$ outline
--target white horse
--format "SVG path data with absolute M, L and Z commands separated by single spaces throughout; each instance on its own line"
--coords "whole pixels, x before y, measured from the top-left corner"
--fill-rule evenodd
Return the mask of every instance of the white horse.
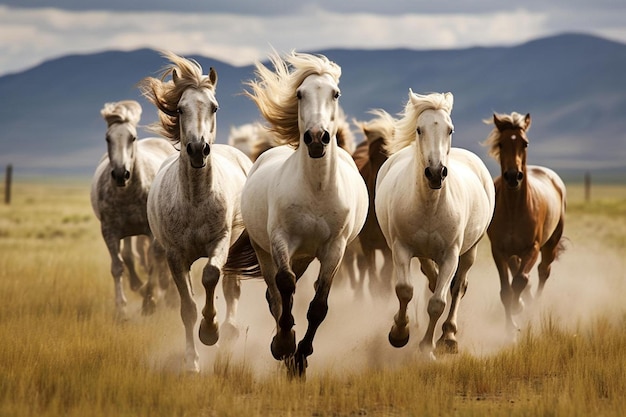
M 214 302 L 216 286 L 224 273 L 222 282 L 227 309 L 222 329 L 226 332 L 227 340 L 236 337 L 238 333 L 235 319 L 240 291 L 239 274 L 254 274 L 254 266 L 258 270 L 258 263 L 244 229 L 240 209 L 241 191 L 252 163 L 242 152 L 230 146 L 215 144 L 217 102 L 215 92 L 217 73 L 212 67 L 208 75 L 204 75 L 199 64 L 165 51 L 162 55 L 172 61 L 159 79 L 148 77 L 141 81 L 142 92 L 159 110 L 160 125 L 155 126 L 163 135 L 180 144 L 181 151 L 166 161 L 156 177 L 148 199 L 148 218 L 156 238 L 164 246 L 168 265 L 178 289 L 181 301 L 181 316 L 185 327 L 186 341 L 185 368 L 193 372 L 199 372 L 198 353 L 195 346 L 193 332 L 197 317 L 197 309 L 193 297 L 189 272 L 192 264 L 199 258 L 209 258 L 202 274 L 202 282 L 207 293 L 199 330 L 200 341 L 209 346 L 218 342 L 219 330 Z M 171 74 L 171 81 L 164 81 Z
M 278 361 L 284 359 L 291 374 L 304 376 L 307 364 L 307 357 L 312 354 L 314 335 L 327 314 L 327 300 L 332 282 L 343 256 L 347 244 L 355 239 L 365 220 L 368 202 L 367 189 L 349 153 L 339 147 L 336 141 L 340 67 L 325 57 L 293 52 L 283 59 L 276 55 L 271 57 L 275 73 L 258 62 L 255 69 L 259 80 L 247 83 L 252 91 L 246 93 L 256 104 L 278 139 L 285 144 L 268 150 L 259 157 L 251 170 L 242 194 L 242 215 L 257 255 L 268 288 L 266 294 L 271 312 L 276 321 L 277 331 L 271 344 L 271 352 Z M 305 335 L 296 348 L 292 303 L 297 281 L 316 257 L 321 262 L 320 271 L 315 286 L 315 294 L 307 313 L 308 327 Z
M 167 286 L 167 276 L 155 276 L 159 271 L 153 269 L 153 247 L 148 260 L 149 283 L 148 288 L 144 286 L 136 271 L 131 236 L 147 236 L 152 241 L 152 235 L 148 222 L 146 208 L 148 193 L 155 175 L 163 161 L 176 150 L 164 139 L 155 138 L 137 139 L 137 128 L 142 112 L 140 104 L 132 99 L 119 102 L 106 103 L 100 112 L 108 126 L 106 134 L 107 152 L 102 158 L 93 176 L 91 187 L 91 203 L 96 217 L 100 220 L 102 235 L 111 257 L 111 273 L 114 279 L 116 314 L 122 319 L 126 317 L 127 300 L 123 289 L 122 276 L 126 264 L 130 279 L 130 288 L 135 291 L 141 290 L 144 296 L 143 313 L 151 313 L 155 303 L 152 291 L 157 278 L 163 286 Z M 121 240 L 125 241 L 121 251 Z M 137 242 L 137 246 L 142 246 L 142 242 Z
M 449 315 L 443 326 L 443 333 L 437 344 L 448 351 L 458 352 L 458 345 L 456 339 L 458 306 L 467 286 L 467 274 L 475 259 L 478 242 L 486 232 L 494 210 L 494 186 L 490 175 L 484 164 L 475 154 L 463 149 L 451 147 L 453 127 L 450 115 L 453 103 L 452 93 L 419 95 L 409 91 L 409 99 L 402 116 L 397 122 L 394 139 L 388 149 L 391 155 L 379 171 L 376 187 L 375 209 L 383 233 L 392 252 L 396 281 L 396 292 L 399 302 L 399 308 L 389 335 L 389 342 L 396 347 L 403 347 L 409 340 L 407 306 L 413 295 L 410 266 L 412 257 L 419 258 L 422 270 L 428 278 L 430 289 L 433 293 L 428 304 L 429 324 L 420 345 L 421 350 L 433 358 L 434 344 L 433 340 L 435 327 L 445 308 L 447 292 L 451 289 L 452 299 Z

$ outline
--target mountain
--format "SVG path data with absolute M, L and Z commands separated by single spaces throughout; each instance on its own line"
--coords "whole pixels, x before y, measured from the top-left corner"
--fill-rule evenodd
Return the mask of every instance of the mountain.
M 531 113 L 533 122 L 529 134 L 529 163 L 547 165 L 559 171 L 577 174 L 586 170 L 626 172 L 626 45 L 587 35 L 566 34 L 540 39 L 512 47 L 474 48 L 451 50 L 355 50 L 333 49 L 314 52 L 326 55 L 342 67 L 340 103 L 349 116 L 363 121 L 369 118 L 368 109 L 382 108 L 393 114 L 400 112 L 408 98 L 408 88 L 420 93 L 451 91 L 454 95 L 453 121 L 455 125 L 454 146 L 467 148 L 477 153 L 495 174 L 499 168 L 486 155 L 486 151 L 479 143 L 485 139 L 491 128 L 481 122 L 491 118 L 493 113 Z M 106 126 L 99 112 L 105 102 L 136 98 L 143 106 L 142 126 L 156 121 L 156 108 L 140 96 L 136 85 L 144 76 L 155 76 L 167 62 L 154 50 L 143 49 L 129 52 L 112 51 L 87 55 L 72 55 L 49 61 L 26 71 L 0 77 L 0 167 L 13 163 L 16 175 L 90 175 L 105 150 L 104 134 Z M 217 142 L 226 142 L 230 127 L 260 119 L 258 111 L 252 102 L 241 94 L 245 81 L 254 77 L 252 66 L 236 67 L 207 57 L 193 56 L 207 72 L 211 65 L 218 71 L 217 97 L 220 104 Z M 152 135 L 144 129 L 143 136 Z

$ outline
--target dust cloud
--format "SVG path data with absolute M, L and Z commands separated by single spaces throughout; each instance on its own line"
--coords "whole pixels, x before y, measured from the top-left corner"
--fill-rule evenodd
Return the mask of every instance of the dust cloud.
M 366 369 L 390 369 L 400 366 L 408 360 L 422 357 L 418 346 L 427 325 L 426 305 L 429 293 L 426 289 L 426 280 L 415 263 L 414 272 L 415 295 L 409 307 L 411 337 L 407 346 L 397 349 L 388 344 L 387 336 L 398 304 L 394 292 L 385 300 L 375 300 L 366 293 L 362 298 L 356 297 L 347 280 L 339 277 L 331 290 L 328 315 L 320 327 L 314 341 L 314 353 L 309 357 L 307 375 L 358 373 Z M 623 296 L 626 289 L 625 259 L 614 252 L 608 252 L 599 244 L 592 241 L 576 242 L 569 241 L 566 250 L 552 266 L 552 272 L 541 298 L 529 305 L 521 315 L 514 317 L 522 331 L 529 326 L 539 330 L 542 320 L 549 316 L 560 328 L 574 331 L 577 327 L 589 325 L 600 315 L 613 316 L 624 313 Z M 486 236 L 480 241 L 478 258 L 469 273 L 469 286 L 460 306 L 457 337 L 460 351 L 478 356 L 492 354 L 512 343 L 505 331 L 504 313 L 499 296 L 499 279 L 490 254 L 489 242 Z M 274 359 L 270 352 L 270 343 L 275 331 L 275 324 L 265 300 L 265 283 L 261 280 L 243 280 L 238 313 L 238 320 L 241 333 L 236 342 L 228 348 L 220 346 L 207 347 L 196 341 L 201 358 L 201 369 L 204 374 L 213 372 L 216 361 L 225 358 L 235 364 L 243 364 L 259 377 L 273 375 L 284 370 L 282 364 Z M 298 283 L 294 300 L 295 329 L 297 342 L 304 336 L 307 324 L 306 312 L 314 294 L 313 285 L 319 265 L 314 263 Z M 170 334 L 161 348 L 160 357 L 173 356 L 181 361 L 184 349 L 182 325 L 179 320 L 176 343 L 172 343 L 174 336 Z M 218 319 L 222 322 L 225 308 L 220 288 L 217 295 Z M 204 291 L 201 285 L 195 285 L 199 311 L 204 304 Z M 533 295 L 537 284 L 536 265 L 530 279 Z M 446 315 L 446 311 L 436 326 L 439 332 Z

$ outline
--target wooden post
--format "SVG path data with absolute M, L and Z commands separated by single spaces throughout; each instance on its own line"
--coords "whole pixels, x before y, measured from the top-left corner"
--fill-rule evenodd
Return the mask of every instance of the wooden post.
M 5 204 L 10 204 L 11 200 L 11 194 L 12 172 L 12 165 L 10 164 L 6 167 L 5 188 Z
M 589 202 L 590 201 L 591 193 L 591 176 L 589 171 L 588 170 L 585 174 L 584 179 L 584 194 L 585 202 Z

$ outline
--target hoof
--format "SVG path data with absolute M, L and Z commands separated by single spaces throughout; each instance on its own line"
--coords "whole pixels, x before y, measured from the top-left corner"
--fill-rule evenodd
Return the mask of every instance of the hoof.
M 438 340 L 437 345 L 437 351 L 442 353 L 453 354 L 458 354 L 458 343 L 456 340 L 452 339 L 444 339 L 442 338 Z
M 137 292 L 141 294 L 142 295 L 144 295 L 146 290 L 146 285 L 140 280 L 131 280 L 130 285 L 130 287 L 133 292 Z
M 239 328 L 235 325 L 229 322 L 224 322 L 221 327 L 222 339 L 226 344 L 232 344 L 238 339 L 240 332 Z
M 142 306 L 142 315 L 147 316 L 154 314 L 156 310 L 156 302 L 154 298 L 152 297 L 147 297 L 149 298 L 144 298 Z
M 306 380 L 306 370 L 308 363 L 306 357 L 296 354 L 286 358 L 284 361 L 289 379 L 293 379 Z
M 202 343 L 209 346 L 216 344 L 219 338 L 219 331 L 218 324 L 214 322 L 215 323 L 209 323 L 203 318 L 201 321 L 199 329 L 199 338 Z
M 407 327 L 400 329 L 394 324 L 391 329 L 388 336 L 389 341 L 392 346 L 398 348 L 405 346 L 409 340 L 409 331 Z
M 199 359 L 188 360 L 186 359 L 183 365 L 183 371 L 188 374 L 198 374 L 200 371 L 198 360 Z
M 279 331 L 274 337 L 271 343 L 271 352 L 273 356 L 276 360 L 282 360 L 287 358 L 293 356 L 296 349 L 295 336 L 295 332 L 293 329 L 288 331 Z

